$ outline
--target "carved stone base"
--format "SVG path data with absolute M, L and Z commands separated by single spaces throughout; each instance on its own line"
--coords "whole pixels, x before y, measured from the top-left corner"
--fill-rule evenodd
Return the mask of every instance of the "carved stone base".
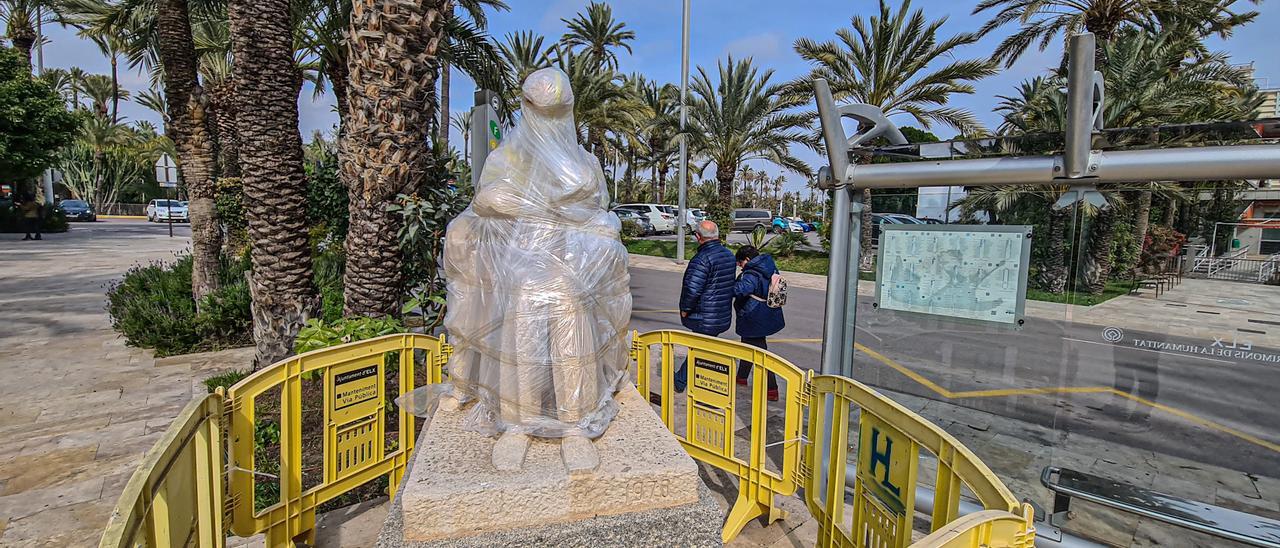
M 719 545 L 723 515 L 698 476 L 697 466 L 634 388 L 627 385 L 618 393 L 619 413 L 604 435 L 594 442 L 599 461 L 594 471 L 568 472 L 562 458 L 560 440 L 532 439 L 520 470 L 498 472 L 491 460 L 495 440 L 461 429 L 464 411 L 439 409 L 420 438 L 410 468 L 395 500 L 379 543 L 383 547 L 468 546 L 515 544 L 523 546 L 584 546 Z

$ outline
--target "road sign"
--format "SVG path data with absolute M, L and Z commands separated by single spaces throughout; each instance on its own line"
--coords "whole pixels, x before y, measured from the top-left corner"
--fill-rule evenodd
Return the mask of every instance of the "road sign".
M 155 164 L 155 169 L 156 179 L 160 187 L 165 188 L 177 188 L 178 174 L 177 166 L 168 154 L 162 154 Z

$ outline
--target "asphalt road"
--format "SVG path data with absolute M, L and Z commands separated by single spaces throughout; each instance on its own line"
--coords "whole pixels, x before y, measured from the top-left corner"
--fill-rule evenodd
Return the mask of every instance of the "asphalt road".
M 1028 317 L 1024 327 L 1017 331 L 872 309 L 869 297 L 859 300 L 857 343 L 875 352 L 856 351 L 854 378 L 875 387 L 930 398 L 1045 426 L 1061 433 L 1073 432 L 1129 446 L 1271 477 L 1280 477 L 1280 455 L 1275 448 L 1280 441 L 1280 406 L 1274 405 L 1274 388 L 1280 385 L 1280 364 L 1137 348 L 1132 339 L 1203 346 L 1206 342 L 1158 332 L 1158 321 L 1153 321 L 1153 332 L 1103 333 L 1103 326 Z M 804 369 L 819 368 L 825 291 L 791 288 L 785 309 L 787 325 L 770 344 L 770 349 Z M 681 274 L 635 268 L 631 270 L 634 302 L 633 329 L 682 329 L 676 312 Z M 1280 351 L 1255 347 L 1254 352 L 1276 354 Z M 721 336 L 736 338 L 732 329 Z

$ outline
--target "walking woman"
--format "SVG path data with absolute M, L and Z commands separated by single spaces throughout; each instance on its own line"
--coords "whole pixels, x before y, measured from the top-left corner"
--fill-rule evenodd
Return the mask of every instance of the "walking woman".
M 742 342 L 767 350 L 767 338 L 783 329 L 785 322 L 782 308 L 768 307 L 767 299 L 773 275 L 779 272 L 770 254 L 761 254 L 755 247 L 748 245 L 739 249 L 735 256 L 738 265 L 742 270 L 734 286 L 735 330 Z M 737 380 L 738 385 L 746 385 L 753 366 L 750 362 L 739 360 Z M 778 401 L 779 395 L 776 374 L 768 373 L 767 401 Z

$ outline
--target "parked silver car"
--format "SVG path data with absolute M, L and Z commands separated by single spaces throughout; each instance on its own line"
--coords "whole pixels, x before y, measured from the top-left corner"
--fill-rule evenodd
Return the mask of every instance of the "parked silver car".
M 166 199 L 153 199 L 148 204 L 146 208 L 146 215 L 149 222 L 189 222 L 189 215 L 187 202 L 183 201 Z

